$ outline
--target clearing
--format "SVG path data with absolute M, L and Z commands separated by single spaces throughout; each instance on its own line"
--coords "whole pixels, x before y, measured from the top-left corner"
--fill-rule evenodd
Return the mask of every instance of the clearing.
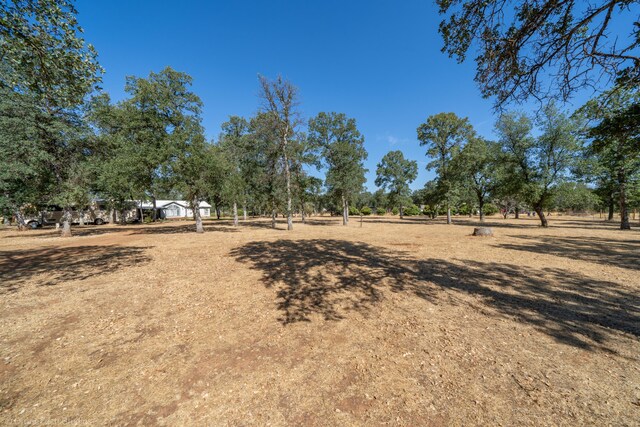
M 589 218 L 553 217 L 550 229 L 541 229 L 535 217 L 516 220 L 489 219 L 495 237 L 471 237 L 476 220 L 460 218 L 450 227 L 437 220 L 370 217 L 342 228 L 339 217 L 314 217 L 304 226 L 297 221 L 293 232 L 269 229 L 269 220 L 251 220 L 234 229 L 229 221 L 205 221 L 206 234 L 194 234 L 192 222 L 74 228 L 76 237 L 62 240 L 54 230 L 18 231 L 0 228 L 0 424 L 157 425 L 637 425 L 640 418 L 640 232 L 618 232 L 617 224 Z

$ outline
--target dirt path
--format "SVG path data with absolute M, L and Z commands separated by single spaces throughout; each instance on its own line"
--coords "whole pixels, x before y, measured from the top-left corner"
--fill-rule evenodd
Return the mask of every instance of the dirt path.
M 640 418 L 640 232 L 618 232 L 613 224 L 582 218 L 552 218 L 550 229 L 540 229 L 533 219 L 511 220 L 492 219 L 495 238 L 470 237 L 474 223 L 461 218 L 451 227 L 436 221 L 372 217 L 346 228 L 339 226 L 339 218 L 312 218 L 307 225 L 296 224 L 293 232 L 269 229 L 267 221 L 252 220 L 235 229 L 226 221 L 204 223 L 207 233 L 196 236 L 191 223 L 130 226 L 85 227 L 71 239 L 60 239 L 52 229 L 20 233 L 0 228 L 0 425 L 49 424 L 118 425 L 637 425 Z

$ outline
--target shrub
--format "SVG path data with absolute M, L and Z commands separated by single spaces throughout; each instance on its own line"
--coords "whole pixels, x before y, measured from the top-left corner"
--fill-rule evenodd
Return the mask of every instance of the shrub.
M 357 207 L 351 206 L 349 208 L 349 215 L 351 216 L 355 216 L 360 214 L 360 211 L 356 208 Z
M 399 211 L 397 207 L 393 207 L 392 210 L 392 214 L 394 215 L 398 215 L 399 213 Z
M 386 214 L 386 210 L 384 208 L 378 207 L 376 210 L 376 214 L 379 215 L 384 215 Z
M 370 207 L 366 206 L 364 206 L 360 211 L 362 215 L 367 216 L 368 216 L 372 214 L 372 211 Z
M 413 216 L 420 215 L 421 211 L 420 211 L 419 207 L 414 204 L 409 206 L 404 209 L 404 214 L 408 216 Z
M 464 204 L 457 209 L 457 213 L 461 215 L 468 215 L 472 213 L 472 208 L 470 205 Z
M 487 215 L 492 215 L 498 213 L 499 209 L 493 204 L 485 204 L 483 207 L 484 214 Z

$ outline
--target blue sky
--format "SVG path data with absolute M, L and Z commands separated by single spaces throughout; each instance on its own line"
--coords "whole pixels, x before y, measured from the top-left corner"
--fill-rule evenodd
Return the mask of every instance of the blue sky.
M 416 138 L 416 128 L 430 115 L 445 111 L 468 117 L 477 131 L 485 137 L 491 137 L 495 118 L 491 109 L 492 101 L 482 99 L 473 80 L 475 68 L 473 61 L 460 64 L 440 52 L 442 42 L 437 30 L 440 18 L 432 1 L 263 1 L 192 1 L 78 0 L 79 20 L 85 31 L 85 38 L 97 48 L 101 65 L 105 68 L 102 87 L 116 100 L 124 98 L 124 80 L 127 75 L 144 76 L 168 66 L 191 75 L 194 79 L 193 89 L 204 101 L 203 121 L 209 138 L 217 137 L 221 124 L 231 115 L 252 116 L 258 109 L 258 73 L 271 77 L 281 74 L 300 88 L 301 110 L 306 119 L 322 111 L 342 112 L 356 119 L 369 155 L 366 165 L 369 170 L 367 186 L 373 191 L 376 165 L 387 151 L 400 149 L 408 158 L 419 161 L 419 175 L 412 188 L 420 188 L 435 175 L 425 170 L 427 159 Z

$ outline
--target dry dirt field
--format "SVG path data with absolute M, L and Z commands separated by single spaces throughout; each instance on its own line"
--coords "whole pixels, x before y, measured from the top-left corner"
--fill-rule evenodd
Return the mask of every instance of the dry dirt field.
M 450 227 L 437 220 L 372 217 L 342 228 L 339 218 L 315 217 L 305 226 L 296 221 L 294 232 L 268 229 L 268 220 L 251 220 L 234 229 L 228 221 L 206 221 L 203 235 L 192 233 L 193 223 L 75 228 L 75 238 L 60 239 L 54 230 L 17 231 L 0 228 L 0 425 L 294 425 L 299 426 L 376 425 L 433 426 L 448 425 L 640 425 L 640 231 L 622 232 L 600 219 L 550 217 L 551 228 L 540 229 L 535 219 L 506 220 L 491 218 L 495 237 L 470 237 L 475 221 L 460 218 Z

